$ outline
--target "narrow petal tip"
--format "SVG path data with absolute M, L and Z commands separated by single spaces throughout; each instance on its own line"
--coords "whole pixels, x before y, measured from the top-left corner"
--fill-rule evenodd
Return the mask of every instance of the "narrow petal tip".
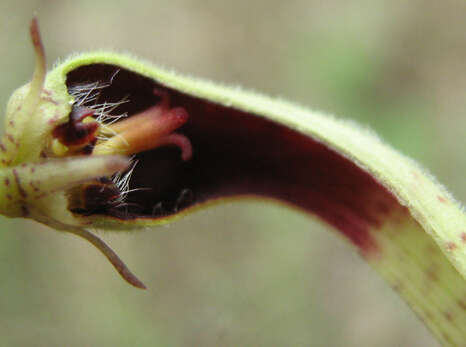
M 123 279 L 133 286 L 140 289 L 148 289 L 129 269 L 126 265 L 112 249 L 101 239 L 92 233 L 84 229 L 76 228 L 67 228 L 67 232 L 68 231 L 88 241 L 92 244 L 107 258 Z
M 38 59 L 38 62 L 45 71 L 45 51 L 42 42 L 40 34 L 38 20 L 36 16 L 34 16 L 31 22 L 30 27 L 30 34 L 33 45 Z

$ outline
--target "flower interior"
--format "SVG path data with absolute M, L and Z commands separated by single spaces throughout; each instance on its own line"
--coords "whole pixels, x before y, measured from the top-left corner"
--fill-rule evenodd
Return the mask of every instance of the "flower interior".
M 69 132 L 85 140 L 72 142 L 66 150 L 84 155 L 121 153 L 132 156 L 133 164 L 128 172 L 90 182 L 80 187 L 80 192 L 71 207 L 75 213 L 89 215 L 98 214 L 120 219 L 148 218 L 155 219 L 168 216 L 209 200 L 233 196 L 264 196 L 282 201 L 319 216 L 342 232 L 361 248 L 371 248 L 373 244 L 366 231 L 371 226 L 379 226 L 396 203 L 394 197 L 373 178 L 350 161 L 322 144 L 303 134 L 250 113 L 197 98 L 163 86 L 139 74 L 108 64 L 93 64 L 79 67 L 67 74 L 67 87 L 76 100 L 67 126 Z M 56 130 L 54 153 L 60 153 L 61 147 L 76 136 L 63 136 L 67 129 Z

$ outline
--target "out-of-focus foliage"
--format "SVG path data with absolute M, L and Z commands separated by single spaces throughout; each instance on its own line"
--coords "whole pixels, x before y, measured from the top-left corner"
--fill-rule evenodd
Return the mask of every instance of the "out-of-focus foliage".
M 408 308 L 337 235 L 324 232 L 320 224 L 286 208 L 258 202 L 234 203 L 199 213 L 169 227 L 130 236 L 121 234 L 104 236 L 146 282 L 150 290 L 145 294 L 126 285 L 93 248 L 31 222 L 1 219 L 0 261 L 0 335 L 5 345 L 81 346 L 85 345 L 126 346 L 310 345 L 359 346 L 436 346 L 436 342 Z M 38 11 L 49 63 L 71 52 L 103 48 L 126 51 L 187 73 L 259 90 L 367 123 L 398 149 L 418 159 L 454 192 L 459 201 L 466 201 L 466 132 L 466 71 L 465 4 L 454 1 L 354 1 L 350 3 L 335 1 L 169 1 L 120 2 L 106 1 L 35 1 L 23 2 L 4 0 L 0 5 L 0 100 L 3 108 L 12 90 L 30 79 L 34 58 L 26 30 L 33 11 Z

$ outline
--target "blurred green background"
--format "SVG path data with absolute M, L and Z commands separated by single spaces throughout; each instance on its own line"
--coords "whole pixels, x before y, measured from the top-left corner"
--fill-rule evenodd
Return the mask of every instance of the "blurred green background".
M 93 247 L 80 240 L 28 221 L 0 219 L 0 346 L 435 346 L 439 345 L 411 311 L 345 241 L 317 221 L 285 207 L 257 201 L 234 202 L 200 212 L 163 229 L 132 234 L 107 234 L 103 236 L 150 289 L 144 293 L 127 285 Z M 417 159 L 444 183 L 460 201 L 466 202 L 466 35 L 466 2 L 426 0 L 282 1 L 275 0 L 223 1 L 177 0 L 171 1 L 0 1 L 0 105 L 4 108 L 11 92 L 31 78 L 34 57 L 27 31 L 32 14 L 38 12 L 49 64 L 73 52 L 106 48 L 128 52 L 182 72 L 268 93 L 367 124 L 399 150 Z

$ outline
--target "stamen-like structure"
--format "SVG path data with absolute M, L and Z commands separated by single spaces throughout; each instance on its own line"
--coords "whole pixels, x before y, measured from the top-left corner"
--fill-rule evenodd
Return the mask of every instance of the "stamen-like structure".
M 170 109 L 169 104 L 168 95 L 155 91 L 156 94 L 161 95 L 162 98 L 160 103 L 140 113 L 103 127 L 101 132 L 111 137 L 107 140 L 98 142 L 92 153 L 97 155 L 118 154 L 131 155 L 163 146 L 172 145 L 177 146 L 181 151 L 181 158 L 186 161 L 190 159 L 192 155 L 192 147 L 188 138 L 180 134 L 172 133 L 188 121 L 188 114 L 183 108 L 179 107 Z

